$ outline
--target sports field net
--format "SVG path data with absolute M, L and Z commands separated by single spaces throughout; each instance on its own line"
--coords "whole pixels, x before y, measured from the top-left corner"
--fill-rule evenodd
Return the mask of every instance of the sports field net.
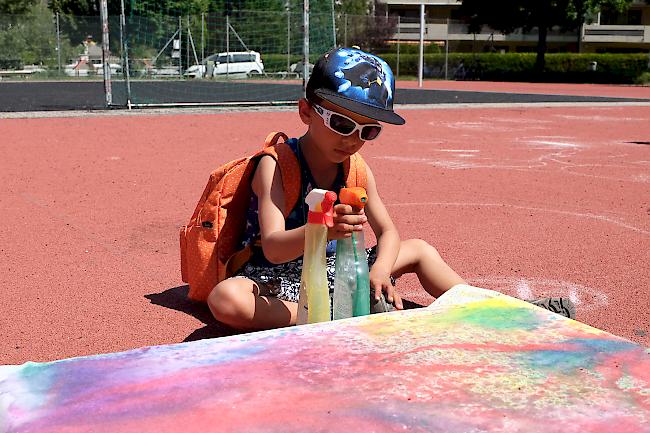
M 294 11 L 237 10 L 226 16 L 223 11 L 181 15 L 157 14 L 153 16 L 127 15 L 119 34 L 123 40 L 122 59 L 124 81 L 117 77 L 114 89 L 120 101 L 122 94 L 129 95 L 132 105 L 165 105 L 239 103 L 277 103 L 297 101 L 302 95 L 304 31 L 302 8 Z M 322 53 L 335 46 L 332 9 L 319 13 L 311 12 L 309 18 L 310 67 Z

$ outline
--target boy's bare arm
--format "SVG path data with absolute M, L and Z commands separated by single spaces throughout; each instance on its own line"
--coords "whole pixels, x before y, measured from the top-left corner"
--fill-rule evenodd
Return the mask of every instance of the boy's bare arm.
M 390 276 L 398 256 L 401 242 L 399 234 L 378 193 L 374 175 L 368 166 L 367 170 L 368 182 L 367 186 L 368 202 L 366 209 L 366 214 L 369 222 L 377 239 L 377 257 L 370 273 L 371 286 L 375 289 L 375 297 L 378 299 L 382 290 L 386 291 L 388 300 L 393 302 L 393 288 L 390 282 Z
M 252 181 L 252 188 L 258 199 L 258 215 L 260 227 L 262 247 L 266 259 L 275 264 L 284 263 L 295 259 L 301 256 L 304 250 L 304 226 L 290 230 L 285 230 L 284 205 L 285 200 L 280 171 L 276 161 L 272 157 L 266 156 L 261 158 Z
M 374 175 L 368 166 L 367 171 L 368 182 L 367 185 L 368 203 L 366 207 L 366 213 L 369 222 L 377 239 L 378 251 L 378 255 L 375 264 L 385 269 L 390 273 L 396 261 L 399 252 L 400 244 L 400 239 L 399 234 L 391 218 L 378 193 Z

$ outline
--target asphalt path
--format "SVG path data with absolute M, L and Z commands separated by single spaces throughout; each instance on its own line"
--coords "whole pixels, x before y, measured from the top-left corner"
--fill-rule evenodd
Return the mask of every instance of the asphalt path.
M 225 103 L 241 102 L 246 103 L 259 102 L 268 103 L 282 101 L 295 101 L 302 96 L 301 85 L 293 83 L 289 84 L 261 82 L 217 82 L 193 80 L 185 81 L 157 80 L 131 82 L 132 102 L 140 104 Z M 103 85 L 101 81 L 45 81 L 43 82 L 0 82 L 0 112 L 10 112 L 80 110 L 102 110 L 106 108 Z M 646 98 L 631 98 L 546 94 L 516 93 L 452 90 L 400 88 L 396 95 L 396 103 L 401 104 L 535 103 L 606 102 L 646 102 L 650 100 Z M 126 106 L 126 87 L 123 81 L 112 82 L 113 102 L 114 106 Z

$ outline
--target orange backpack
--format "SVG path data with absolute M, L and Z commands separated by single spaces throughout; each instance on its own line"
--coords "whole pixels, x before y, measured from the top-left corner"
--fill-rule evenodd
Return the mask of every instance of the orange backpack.
M 257 163 L 262 156 L 268 155 L 274 158 L 279 164 L 285 198 L 285 219 L 295 206 L 301 193 L 301 174 L 300 165 L 292 149 L 286 142 L 288 138 L 283 132 L 273 132 L 267 136 L 263 149 L 251 156 L 238 159 L 225 164 L 211 173 L 209 180 L 188 224 L 180 229 L 181 272 L 183 282 L 190 284 L 188 298 L 199 301 L 206 301 L 211 291 L 218 283 L 234 274 L 251 258 L 251 247 L 241 249 L 241 241 L 245 229 L 252 191 L 251 182 Z M 344 166 L 345 185 L 367 187 L 367 176 L 365 163 L 358 153 L 351 156 Z

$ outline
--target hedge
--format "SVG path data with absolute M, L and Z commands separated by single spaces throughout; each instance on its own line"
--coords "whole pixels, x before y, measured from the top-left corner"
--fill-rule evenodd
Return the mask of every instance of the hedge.
M 647 54 L 595 54 L 555 53 L 547 54 L 545 71 L 540 75 L 535 70 L 536 53 L 531 53 L 449 53 L 448 78 L 494 81 L 522 81 L 594 83 L 632 83 L 639 82 L 641 76 L 649 71 L 648 64 L 649 60 Z M 424 74 L 426 78 L 444 78 L 445 54 L 425 54 L 424 63 L 425 63 Z M 286 71 L 287 66 L 287 56 L 283 54 L 269 54 L 262 57 L 266 72 Z M 416 76 L 419 62 L 418 54 L 400 54 L 399 74 Z M 396 53 L 380 54 L 396 73 Z M 296 63 L 302 60 L 302 55 L 291 55 L 290 64 Z M 597 62 L 596 72 L 591 70 L 591 62 Z M 319 55 L 315 54 L 310 57 L 313 64 Z M 458 69 L 462 61 L 465 71 Z
M 547 54 L 545 70 L 541 75 L 535 69 L 536 53 L 482 53 L 478 54 L 466 53 L 449 53 L 448 78 L 499 81 L 581 82 L 604 83 L 635 83 L 648 70 L 649 59 L 647 54 L 593 54 L 559 53 Z M 444 78 L 445 54 L 429 54 L 424 57 L 424 77 Z M 400 55 L 399 75 L 417 75 L 418 55 L 412 54 Z M 381 55 L 396 72 L 396 53 Z M 597 63 L 596 71 L 591 70 L 592 61 Z M 462 61 L 464 68 L 458 69 Z

